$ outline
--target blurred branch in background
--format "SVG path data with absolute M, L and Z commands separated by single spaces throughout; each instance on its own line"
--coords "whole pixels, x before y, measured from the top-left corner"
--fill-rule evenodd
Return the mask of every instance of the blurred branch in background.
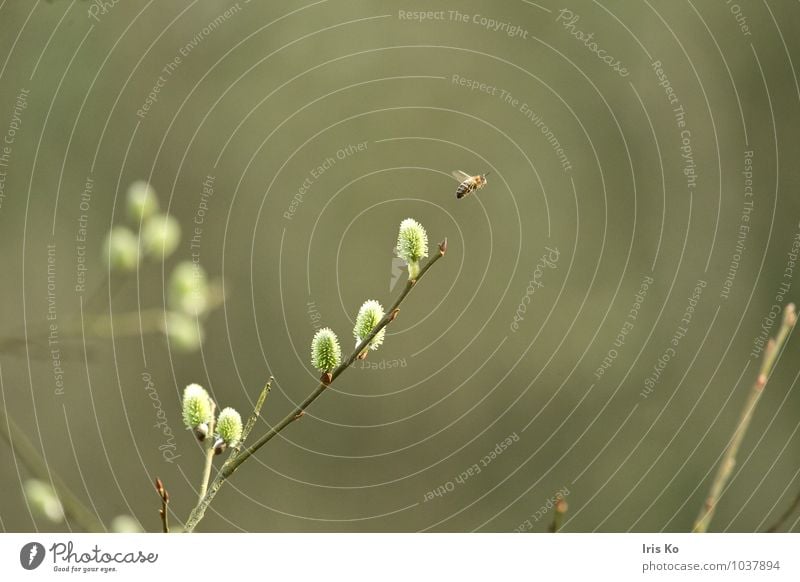
M 758 376 L 749 393 L 736 428 L 726 448 L 721 462 L 710 488 L 707 498 L 694 524 L 692 531 L 696 533 L 702 533 L 706 532 L 713 517 L 718 503 L 734 470 L 737 455 L 745 434 L 752 419 L 753 414 L 775 365 L 778 356 L 796 322 L 797 318 L 794 304 L 790 303 L 785 307 L 782 324 L 775 338 L 770 339 L 764 353 L 761 367 Z
M 22 462 L 27 469 L 39 482 L 52 485 L 53 492 L 60 503 L 64 514 L 80 529 L 86 532 L 105 532 L 106 530 L 99 518 L 74 495 L 61 478 L 49 468 L 38 451 L 12 419 L 4 407 L 0 405 L 0 414 L 3 418 L 0 422 L 0 434 L 10 447 L 14 457 Z M 26 486 L 26 496 L 30 505 L 30 490 Z
M 206 317 L 225 302 L 222 281 L 210 280 L 202 265 L 194 258 L 180 262 L 173 267 L 166 285 L 166 305 L 153 308 L 116 312 L 112 309 L 111 302 L 127 285 L 145 278 L 145 258 L 152 265 L 162 266 L 176 251 L 181 235 L 180 223 L 171 215 L 160 211 L 157 194 L 152 185 L 138 179 L 127 189 L 126 204 L 128 222 L 138 230 L 134 230 L 126 224 L 116 224 L 105 234 L 102 255 L 105 274 L 102 281 L 82 303 L 80 312 L 74 313 L 60 328 L 66 335 L 84 339 L 100 339 L 148 334 L 163 334 L 173 347 L 179 351 L 189 353 L 199 349 L 203 341 Z M 0 351 L 11 353 L 26 353 L 39 341 L 43 347 L 48 339 L 49 329 L 41 333 L 27 333 L 23 336 L 6 338 L 0 341 Z M 95 307 L 102 299 L 107 302 L 108 315 L 95 313 Z M 113 272 L 118 283 L 110 288 Z M 50 350 L 34 350 L 49 354 Z M 79 284 L 84 291 L 85 281 Z
M 769 533 L 775 533 L 782 529 L 789 519 L 800 507 L 800 493 L 799 491 L 792 503 L 773 525 L 766 530 Z
M 221 281 L 213 280 L 204 289 L 206 299 L 202 313 L 187 313 L 171 306 L 167 309 L 154 308 L 123 312 L 110 315 L 101 315 L 87 314 L 82 322 L 63 326 L 66 333 L 79 336 L 85 333 L 87 338 L 103 338 L 133 336 L 137 337 L 143 334 L 164 334 L 174 347 L 190 352 L 198 348 L 204 334 L 202 333 L 204 317 L 224 303 L 225 298 L 223 293 Z

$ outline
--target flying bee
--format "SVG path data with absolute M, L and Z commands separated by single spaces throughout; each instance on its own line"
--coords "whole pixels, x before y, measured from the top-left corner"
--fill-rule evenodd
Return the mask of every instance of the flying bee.
M 491 172 L 486 172 L 485 174 L 472 176 L 462 171 L 453 171 L 452 176 L 460 182 L 456 192 L 456 196 L 459 200 L 472 192 L 481 188 L 487 184 L 486 176 Z

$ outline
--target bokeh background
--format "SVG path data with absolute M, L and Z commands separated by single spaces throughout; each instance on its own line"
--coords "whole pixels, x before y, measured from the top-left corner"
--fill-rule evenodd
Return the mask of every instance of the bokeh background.
M 113 2 L 7 0 L 0 3 L 0 133 L 7 141 L 0 205 L 1 388 L 4 408 L 47 465 L 45 484 L 56 474 L 108 529 L 116 516 L 131 515 L 147 532 L 160 529 L 153 479 L 160 476 L 171 493 L 174 524 L 185 519 L 195 501 L 203 454 L 180 420 L 180 393 L 190 381 L 206 385 L 219 403 L 247 412 L 270 374 L 277 380 L 256 433 L 265 431 L 316 386 L 308 356 L 310 339 L 320 324 L 335 329 L 349 351 L 354 313 L 368 297 L 390 304 L 406 277 L 392 251 L 399 222 L 410 215 L 426 226 L 432 244 L 447 236 L 450 250 L 407 299 L 382 348 L 346 374 L 292 426 L 245 464 L 216 498 L 201 531 L 546 531 L 555 493 L 562 490 L 569 505 L 564 531 L 688 531 L 759 367 L 758 339 L 778 329 L 769 313 L 800 296 L 800 280 L 791 253 L 800 231 L 798 203 L 800 11 L 796 3 L 667 1 L 623 2 L 431 1 Z M 799 343 L 791 337 L 757 410 L 711 530 L 759 532 L 779 517 L 800 490 Z M 137 229 L 125 212 L 126 190 L 136 180 L 150 181 L 161 204 L 182 226 L 179 247 L 163 261 L 144 260 L 134 272 L 111 271 L 102 245 L 113 224 Z M 166 288 L 174 265 L 195 258 L 224 291 L 225 300 L 202 319 L 203 347 L 190 350 L 137 322 L 169 307 Z M 80 530 L 74 519 L 48 520 L 23 492 L 34 472 L 5 442 L 0 449 L 0 527 L 5 531 Z M 454 169 L 491 175 L 478 195 L 455 200 Z M 667 365 L 660 364 L 676 333 L 681 336 Z M 436 19 L 414 20 L 413 11 L 437 11 Z M 85 290 L 77 290 L 80 263 L 85 266 Z M 57 325 L 57 345 L 47 342 L 51 324 Z M 796 514 L 783 529 L 800 529 Z M 156 101 L 142 109 L 156 86 Z

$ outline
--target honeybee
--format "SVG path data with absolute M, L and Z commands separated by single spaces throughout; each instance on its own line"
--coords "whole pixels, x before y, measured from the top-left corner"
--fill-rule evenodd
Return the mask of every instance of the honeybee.
M 460 170 L 458 171 L 453 171 L 452 176 L 460 182 L 456 192 L 456 196 L 459 200 L 472 192 L 481 188 L 487 184 L 486 176 L 488 176 L 490 172 L 486 172 L 485 174 L 472 176 Z

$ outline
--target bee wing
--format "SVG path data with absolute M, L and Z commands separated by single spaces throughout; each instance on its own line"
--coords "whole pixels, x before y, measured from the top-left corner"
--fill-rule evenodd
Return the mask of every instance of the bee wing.
M 472 177 L 470 175 L 462 171 L 459 170 L 455 170 L 451 172 L 451 174 L 457 181 L 462 182 L 467 179 L 469 179 Z

